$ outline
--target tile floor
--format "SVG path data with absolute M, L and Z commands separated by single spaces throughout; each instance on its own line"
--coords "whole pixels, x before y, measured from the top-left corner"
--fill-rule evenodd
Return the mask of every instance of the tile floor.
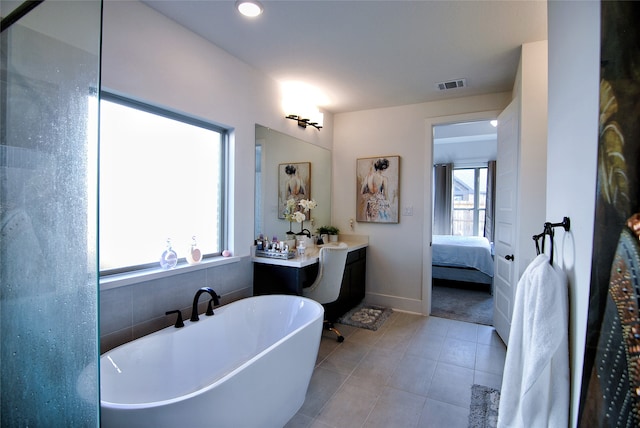
M 335 428 L 376 427 L 393 428 L 430 427 L 467 428 L 472 383 L 476 383 L 500 389 L 506 349 L 493 327 L 446 319 L 394 312 L 381 328 L 376 332 L 337 324 L 346 340 L 339 345 L 332 333 L 324 331 L 321 342 L 317 362 L 303 406 L 284 428 Z

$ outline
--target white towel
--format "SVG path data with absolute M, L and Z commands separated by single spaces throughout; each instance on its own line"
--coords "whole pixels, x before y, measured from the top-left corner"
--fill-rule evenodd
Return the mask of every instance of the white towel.
M 539 427 L 566 428 L 568 424 L 570 395 L 569 372 L 568 323 L 568 291 L 566 277 L 562 271 L 550 265 L 548 256 L 541 254 L 534 259 L 524 272 L 517 286 L 514 309 L 504 370 L 499 408 L 498 428 Z

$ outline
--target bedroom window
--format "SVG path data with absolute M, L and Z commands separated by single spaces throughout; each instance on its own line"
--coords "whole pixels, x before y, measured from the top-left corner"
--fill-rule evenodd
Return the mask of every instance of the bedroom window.
M 477 167 L 475 168 L 457 168 L 453 170 L 452 202 L 453 214 L 452 223 L 453 235 L 470 236 L 483 236 L 486 209 L 487 167 Z
M 169 238 L 178 258 L 184 260 L 194 237 L 204 257 L 219 255 L 223 249 L 224 226 L 225 152 L 227 133 L 225 129 L 203 121 L 103 92 L 100 103 L 99 259 L 101 276 L 159 266 L 159 261 Z

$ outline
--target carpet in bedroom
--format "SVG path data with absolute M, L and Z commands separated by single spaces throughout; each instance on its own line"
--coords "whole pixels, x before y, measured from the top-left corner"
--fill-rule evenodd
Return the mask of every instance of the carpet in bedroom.
M 493 325 L 493 298 L 490 293 L 489 286 L 451 281 L 439 280 L 434 279 L 432 290 L 432 302 L 431 315 L 433 316 L 486 325 Z

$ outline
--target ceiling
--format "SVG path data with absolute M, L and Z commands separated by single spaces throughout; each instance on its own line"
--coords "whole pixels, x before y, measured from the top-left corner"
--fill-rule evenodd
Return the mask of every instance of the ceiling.
M 546 1 L 456 1 L 351 0 L 347 1 L 314 0 L 262 1 L 264 13 L 257 18 L 251 19 L 241 16 L 235 9 L 233 0 L 204 1 L 200 0 L 144 0 L 146 4 L 210 41 L 224 50 L 279 82 L 296 81 L 311 85 L 325 95 L 316 101 L 319 107 L 327 112 L 338 113 L 425 102 L 512 90 L 519 58 L 519 47 L 524 43 L 545 40 L 547 36 L 547 14 Z M 466 78 L 466 87 L 442 91 L 437 89 L 437 82 Z
M 445 163 L 453 163 L 457 166 L 480 166 L 490 160 L 495 160 L 497 156 L 497 128 L 487 120 L 437 125 L 433 129 L 434 136 L 433 159 L 434 164 Z

